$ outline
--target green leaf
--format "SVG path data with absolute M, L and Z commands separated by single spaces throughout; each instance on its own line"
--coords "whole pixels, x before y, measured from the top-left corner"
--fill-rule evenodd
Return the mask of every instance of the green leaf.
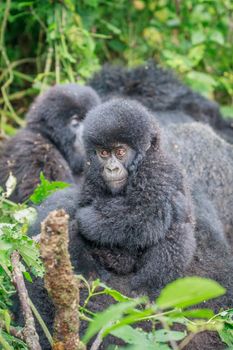
M 94 320 L 90 323 L 86 333 L 84 336 L 83 341 L 86 343 L 97 333 L 103 328 L 104 328 L 110 324 L 108 323 L 112 323 L 119 320 L 123 315 L 125 313 L 140 303 L 141 299 L 137 299 L 130 301 L 112 305 L 108 308 L 102 312 L 97 314 L 94 318 Z
M 191 37 L 192 45 L 198 45 L 202 43 L 206 40 L 206 37 L 203 31 L 193 31 Z
M 224 117 L 231 119 L 233 119 L 233 107 L 231 106 L 222 106 L 221 109 L 222 114 L 223 112 Z
M 185 277 L 185 278 L 177 280 L 169 284 L 164 288 L 159 296 L 156 301 L 157 305 L 162 309 L 177 307 L 184 308 L 197 304 L 222 295 L 225 293 L 225 289 L 221 285 L 214 281 L 209 279 L 198 277 Z
M 23 236 L 19 243 L 15 245 L 15 249 L 18 250 L 23 259 L 28 266 L 33 268 L 38 276 L 42 276 L 44 271 L 44 269 L 41 261 L 39 257 L 39 252 L 34 241 L 33 241 L 29 238 L 27 236 Z
M 205 46 L 203 45 L 199 45 L 190 49 L 189 54 L 188 52 L 188 57 L 192 62 L 192 67 L 196 66 L 203 58 L 204 56 Z
M 212 32 L 209 39 L 214 42 L 220 45 L 224 45 L 224 38 L 223 34 L 219 31 L 215 31 L 213 32 Z
M 125 316 L 127 317 L 122 317 L 118 322 L 113 324 L 113 326 L 110 322 L 109 326 L 106 326 L 102 334 L 103 334 L 103 338 L 104 337 L 116 329 L 120 328 L 123 326 L 136 323 L 136 322 L 140 321 L 144 318 L 145 318 L 154 314 L 154 310 L 152 308 L 150 309 L 143 309 L 141 310 L 133 309 L 129 311 L 129 315 Z
M 149 350 L 153 350 L 155 349 L 156 341 L 155 339 L 151 340 L 149 339 L 148 334 L 138 329 L 135 329 L 128 325 L 126 325 L 111 332 L 111 334 L 121 339 L 126 342 L 126 343 L 135 345 L 139 348 L 144 348 Z
M 113 24 L 102 19 L 101 22 L 104 23 L 108 30 L 117 35 L 120 35 L 121 33 L 121 29 L 113 25 Z
M 156 331 L 153 333 L 157 341 L 163 343 L 163 342 L 167 342 L 172 340 L 177 341 L 182 340 L 187 334 L 186 332 L 174 331 L 163 329 Z
M 39 204 L 43 201 L 50 195 L 57 190 L 66 188 L 70 186 L 68 183 L 66 183 L 58 181 L 51 182 L 46 179 L 45 178 L 42 172 L 41 172 L 40 176 L 41 184 L 37 186 L 33 193 L 30 197 L 30 200 L 35 204 Z
M 223 329 L 219 331 L 219 333 L 221 340 L 227 344 L 229 348 L 229 349 L 233 349 L 233 309 L 231 309 L 229 310 L 223 311 L 220 315 L 222 320 L 224 321 L 224 325 Z
M 25 271 L 24 270 L 23 274 L 27 281 L 31 282 L 32 284 L 33 281 L 29 272 Z
M 104 288 L 103 292 L 108 295 L 112 296 L 115 300 L 119 302 L 123 302 L 127 301 L 132 300 L 132 299 L 111 288 L 107 286 L 103 283 L 99 282 L 101 283 L 98 283 L 98 287 L 99 286 L 103 288 Z
M 192 86 L 192 88 L 208 97 L 210 97 L 209 95 L 211 94 L 215 86 L 217 86 L 217 83 L 215 79 L 209 74 L 201 72 L 198 72 L 193 70 L 187 73 L 186 78 L 187 82 Z
M 181 312 L 181 316 L 183 316 L 189 318 L 200 318 L 209 319 L 213 317 L 214 316 L 214 312 L 212 310 L 208 309 L 196 309 L 194 310 L 188 310 Z
M 11 318 L 9 313 L 8 310 L 4 310 L 4 317 L 6 329 L 8 333 L 10 332 L 10 328 Z
M 31 207 L 24 209 L 14 212 L 13 216 L 17 222 L 22 223 L 22 224 L 26 222 L 25 221 L 30 225 L 32 225 L 35 221 L 37 214 L 36 209 L 35 209 Z

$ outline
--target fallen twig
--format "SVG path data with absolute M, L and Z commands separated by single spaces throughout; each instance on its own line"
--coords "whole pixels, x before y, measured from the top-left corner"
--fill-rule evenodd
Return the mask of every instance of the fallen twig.
M 29 298 L 28 294 L 20 267 L 20 257 L 18 251 L 13 251 L 11 258 L 13 268 L 13 272 L 12 274 L 13 278 L 13 282 L 18 292 L 19 297 L 22 308 L 23 316 L 25 321 L 25 325 L 23 331 L 24 339 L 30 350 L 41 350 L 39 342 L 39 338 L 35 328 L 35 324 L 33 316 L 31 309 L 29 305 Z

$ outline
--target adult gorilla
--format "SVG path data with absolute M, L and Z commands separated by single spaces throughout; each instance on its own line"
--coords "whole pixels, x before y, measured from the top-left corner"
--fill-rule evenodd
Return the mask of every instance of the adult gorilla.
M 27 124 L 25 128 L 20 130 L 15 137 L 4 143 L 3 150 L 0 159 L 0 184 L 3 188 L 10 172 L 17 178 L 17 186 L 11 198 L 13 200 L 17 202 L 21 202 L 28 198 L 39 182 L 40 172 L 43 172 L 46 178 L 52 181 L 59 180 L 61 181 L 74 182 L 76 177 L 80 175 L 83 169 L 85 155 L 82 140 L 82 122 L 87 112 L 96 105 L 100 103 L 100 99 L 93 89 L 89 87 L 83 87 L 76 84 L 66 84 L 52 87 L 46 92 L 37 98 L 35 102 L 31 107 L 27 115 Z
M 197 123 L 191 123 L 189 124 L 171 125 L 164 129 L 163 142 L 167 151 L 174 156 L 177 161 L 179 161 L 184 170 L 187 175 L 192 186 L 199 185 L 212 201 L 221 220 L 224 225 L 224 228 L 233 249 L 233 217 L 232 213 L 233 203 L 233 146 L 217 135 L 208 125 L 204 125 Z
M 195 190 L 194 213 L 191 198 L 181 171 L 161 148 L 159 128 L 154 119 L 143 106 L 136 102 L 120 100 L 114 100 L 99 106 L 89 112 L 85 120 L 84 137 L 88 165 L 82 189 L 60 191 L 51 196 L 39 210 L 39 221 L 51 209 L 64 207 L 71 215 L 70 234 L 70 253 L 75 272 L 84 274 L 87 279 L 89 276 L 104 277 L 109 285 L 131 295 L 131 291 L 148 294 L 152 299 L 166 283 L 180 276 L 189 275 L 198 275 L 213 278 L 225 286 L 228 291 L 225 296 L 206 304 L 216 310 L 232 307 L 233 293 L 233 267 L 221 224 L 211 203 L 201 191 Z M 47 324 L 51 326 L 53 315 L 53 309 L 39 279 L 38 280 L 30 289 L 30 295 Z M 222 349 L 221 341 L 214 334 L 203 334 L 190 345 L 187 349 Z M 92 305 L 95 310 L 101 310 L 109 304 L 104 299 L 95 305 Z M 42 346 L 44 350 L 50 349 L 42 337 Z M 31 229 L 32 234 L 37 234 L 38 224 Z M 106 350 L 106 342 L 102 348 Z M 218 259 L 224 254 L 224 259 Z
M 229 142 L 233 143 L 233 130 L 231 121 L 224 120 L 219 110 L 218 104 L 207 99 L 189 88 L 180 82 L 170 71 L 162 69 L 152 61 L 145 65 L 130 69 L 116 66 L 105 65 L 99 73 L 95 74 L 89 83 L 100 95 L 104 101 L 114 97 L 126 97 L 138 100 L 144 105 L 152 110 L 157 112 L 156 114 L 159 121 L 162 125 L 167 125 L 171 123 L 180 123 L 198 121 L 209 124 Z

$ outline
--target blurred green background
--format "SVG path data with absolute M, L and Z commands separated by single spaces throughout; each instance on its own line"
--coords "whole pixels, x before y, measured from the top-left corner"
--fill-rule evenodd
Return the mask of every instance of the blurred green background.
M 39 1 L 3 0 L 0 4 L 0 72 L 1 95 L 0 100 L 0 118 L 1 136 L 14 134 L 17 128 L 24 124 L 24 116 L 35 95 L 53 83 L 72 81 L 83 83 L 105 62 L 123 64 L 130 67 L 144 63 L 151 58 L 155 59 L 161 66 L 173 69 L 182 80 L 198 92 L 220 103 L 223 114 L 229 117 L 233 115 L 233 0 L 131 0 L 81 0 Z

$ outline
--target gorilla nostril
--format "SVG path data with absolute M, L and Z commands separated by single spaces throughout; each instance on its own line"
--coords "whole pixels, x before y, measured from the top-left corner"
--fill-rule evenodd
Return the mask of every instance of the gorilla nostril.
M 117 167 L 107 167 L 108 172 L 113 173 L 115 173 L 119 171 L 119 168 Z

